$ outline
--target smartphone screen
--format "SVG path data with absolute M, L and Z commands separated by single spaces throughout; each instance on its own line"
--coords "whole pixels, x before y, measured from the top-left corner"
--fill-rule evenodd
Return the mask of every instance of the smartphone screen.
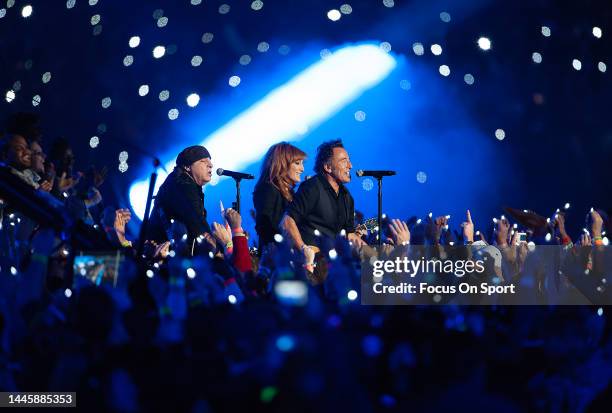
M 103 253 L 97 252 L 79 252 L 74 258 L 73 268 L 74 272 L 74 286 L 77 287 L 77 282 L 85 280 L 94 285 L 99 286 L 104 284 L 116 287 L 119 274 L 119 270 L 125 258 L 120 251 Z
M 275 284 L 274 289 L 275 295 L 279 302 L 286 305 L 302 306 L 306 304 L 308 300 L 308 288 L 305 282 L 296 280 L 280 280 Z

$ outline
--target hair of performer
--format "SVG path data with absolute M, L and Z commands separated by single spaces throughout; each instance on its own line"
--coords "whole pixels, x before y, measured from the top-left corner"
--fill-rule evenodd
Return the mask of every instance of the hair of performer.
M 271 184 L 279 190 L 283 198 L 288 202 L 292 201 L 293 195 L 292 190 L 295 185 L 301 181 L 301 175 L 304 170 L 303 162 L 307 155 L 298 148 L 286 142 L 280 142 L 270 147 L 265 156 L 262 165 L 258 185 L 265 182 Z
M 339 183 L 346 183 L 350 182 L 351 178 L 350 172 L 352 167 L 348 154 L 341 140 L 335 140 L 322 143 L 317 149 L 317 153 L 316 157 L 314 171 L 325 177 L 336 191 Z

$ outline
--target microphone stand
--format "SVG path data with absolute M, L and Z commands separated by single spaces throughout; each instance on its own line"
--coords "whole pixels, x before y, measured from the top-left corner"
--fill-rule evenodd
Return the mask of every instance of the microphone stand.
M 378 188 L 378 205 L 377 216 L 378 230 L 377 245 L 380 247 L 382 244 L 382 188 L 382 180 L 383 176 L 377 176 Z
M 149 215 L 153 198 L 153 194 L 157 178 L 157 169 L 161 164 L 158 158 L 154 158 L 153 163 L 154 167 L 150 177 L 146 204 L 142 223 L 140 229 L 137 246 L 137 257 L 141 257 L 143 252 L 144 243 L 144 239 L 146 235 L 149 219 Z
M 242 178 L 232 177 L 235 181 L 236 189 L 236 200 L 233 204 L 233 208 L 240 214 L 240 185 Z

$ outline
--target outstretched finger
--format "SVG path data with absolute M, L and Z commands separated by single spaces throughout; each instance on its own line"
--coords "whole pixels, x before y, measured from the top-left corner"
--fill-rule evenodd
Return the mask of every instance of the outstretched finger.
M 472 220 L 470 210 L 467 210 L 466 214 L 467 220 L 468 223 L 472 223 Z
M 394 223 L 392 222 L 389 228 L 393 236 L 396 237 L 398 236 L 398 231 L 397 231 Z

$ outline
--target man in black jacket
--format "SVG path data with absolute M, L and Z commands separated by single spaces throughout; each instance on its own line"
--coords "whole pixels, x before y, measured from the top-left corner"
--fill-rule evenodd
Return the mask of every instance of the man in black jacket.
M 147 239 L 162 242 L 168 240 L 167 233 L 172 219 L 186 225 L 188 240 L 190 244 L 200 235 L 212 232 L 206 220 L 206 210 L 204 206 L 204 195 L 202 189 L 211 179 L 213 165 L 208 150 L 202 146 L 192 146 L 185 149 L 177 156 L 175 169 L 168 176 L 160 188 L 155 198 L 155 204 L 151 217 Z

